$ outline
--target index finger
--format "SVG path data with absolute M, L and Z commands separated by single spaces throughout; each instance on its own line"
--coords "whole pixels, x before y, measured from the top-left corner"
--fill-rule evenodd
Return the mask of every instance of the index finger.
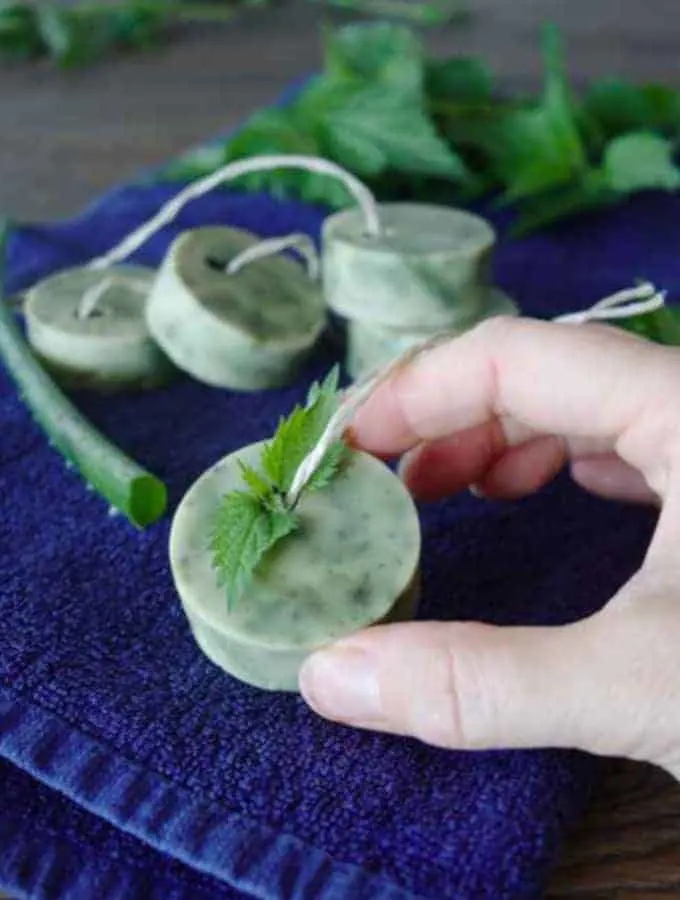
M 613 449 L 627 462 L 644 471 L 658 461 L 667 432 L 675 429 L 679 418 L 673 398 L 680 373 L 680 356 L 676 351 L 654 345 L 607 326 L 559 324 L 523 319 L 495 318 L 462 335 L 421 355 L 384 383 L 356 414 L 351 431 L 353 440 L 359 447 L 383 455 L 397 455 L 421 443 L 437 440 L 504 416 L 535 432 L 597 439 L 603 450 Z

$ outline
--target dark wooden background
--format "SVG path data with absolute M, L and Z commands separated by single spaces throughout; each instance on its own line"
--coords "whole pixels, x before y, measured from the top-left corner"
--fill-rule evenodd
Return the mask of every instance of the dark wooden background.
M 254 109 L 273 100 L 288 82 L 316 67 L 320 57 L 319 26 L 328 14 L 300 0 L 268 10 L 255 10 L 222 27 L 192 26 L 182 30 L 166 46 L 147 54 L 109 60 L 82 73 L 59 74 L 47 64 L 0 67 L 0 211 L 27 220 L 69 216 L 103 190 L 173 156 L 184 148 L 239 122 Z M 436 52 L 483 54 L 507 85 L 517 88 L 536 87 L 540 66 L 537 49 L 540 24 L 549 19 L 561 25 L 566 37 L 571 70 L 577 85 L 597 76 L 616 74 L 643 79 L 658 79 L 680 86 L 680 0 L 470 0 L 474 14 L 466 24 L 428 34 L 427 41 Z M 586 821 L 572 834 L 548 891 L 549 897 L 609 900 L 680 897 L 680 788 L 663 774 L 645 766 L 614 762 L 603 764 L 603 778 Z

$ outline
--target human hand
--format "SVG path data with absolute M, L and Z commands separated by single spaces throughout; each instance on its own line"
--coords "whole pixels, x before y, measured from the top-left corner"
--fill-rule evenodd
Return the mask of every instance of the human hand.
M 352 431 L 356 445 L 382 456 L 403 454 L 402 477 L 417 498 L 434 499 L 476 484 L 487 498 L 517 497 L 538 490 L 568 462 L 575 481 L 599 495 L 661 504 L 661 516 L 642 568 L 598 614 L 563 627 L 497 627 L 476 623 L 414 623 L 373 627 L 313 655 L 302 669 L 300 684 L 304 698 L 320 715 L 360 727 L 411 735 L 434 745 L 465 749 L 553 746 L 581 748 L 599 754 L 626 756 L 658 763 L 680 778 L 680 380 L 680 352 L 655 346 L 608 327 L 562 325 L 525 320 L 495 319 L 423 355 L 384 383 L 356 416 Z

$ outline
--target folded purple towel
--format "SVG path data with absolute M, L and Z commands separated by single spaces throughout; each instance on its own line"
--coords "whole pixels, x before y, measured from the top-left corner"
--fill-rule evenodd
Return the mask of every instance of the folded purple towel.
M 193 641 L 170 580 L 167 558 L 168 519 L 141 534 L 108 512 L 48 446 L 0 369 L 0 622 L 0 755 L 36 781 L 3 766 L 0 811 L 0 882 L 48 899 L 153 897 L 154 872 L 162 878 L 163 897 L 247 896 L 273 900 L 472 900 L 537 897 L 566 827 L 582 807 L 594 764 L 582 754 L 555 751 L 464 753 L 429 748 L 413 740 L 372 734 L 323 722 L 296 697 L 256 691 L 224 675 L 202 656 Z M 424 617 L 549 624 L 568 622 L 596 610 L 638 566 L 653 526 L 652 513 L 590 498 L 564 479 L 522 503 L 490 504 L 465 496 L 421 507 L 424 536 Z M 680 229 L 680 197 L 648 196 L 625 207 L 521 242 L 503 241 L 496 266 L 499 281 L 530 313 L 546 315 L 583 307 L 644 275 L 677 294 L 680 271 L 672 235 Z M 76 398 L 98 427 L 169 483 L 173 505 L 203 470 L 232 449 L 270 434 L 278 419 L 339 354 L 329 342 L 294 387 L 249 395 L 215 390 L 188 380 L 146 395 Z M 176 188 L 144 185 L 116 190 L 73 222 L 23 228 L 9 247 L 11 292 L 59 269 L 91 259 L 155 210 Z M 322 211 L 265 197 L 219 192 L 194 203 L 136 258 L 157 265 L 173 234 L 198 224 L 226 222 L 266 236 L 303 230 L 317 236 Z

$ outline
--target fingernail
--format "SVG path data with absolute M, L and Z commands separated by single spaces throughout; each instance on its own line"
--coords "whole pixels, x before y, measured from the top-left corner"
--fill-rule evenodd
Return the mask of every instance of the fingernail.
M 381 709 L 380 694 L 376 666 L 370 654 L 363 650 L 355 648 L 336 648 L 315 653 L 303 665 L 300 675 L 300 688 L 307 702 L 322 716 L 341 720 L 354 721 L 379 718 Z
M 473 496 L 478 499 L 486 499 L 487 496 L 478 485 L 470 485 L 468 488 L 469 493 Z

